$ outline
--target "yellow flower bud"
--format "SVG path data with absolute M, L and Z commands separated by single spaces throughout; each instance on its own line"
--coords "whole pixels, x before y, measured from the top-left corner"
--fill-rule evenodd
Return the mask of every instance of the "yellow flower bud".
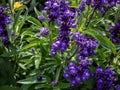
M 17 9 L 21 7 L 22 5 L 23 7 L 23 3 L 21 2 L 15 2 L 14 5 L 14 9 Z

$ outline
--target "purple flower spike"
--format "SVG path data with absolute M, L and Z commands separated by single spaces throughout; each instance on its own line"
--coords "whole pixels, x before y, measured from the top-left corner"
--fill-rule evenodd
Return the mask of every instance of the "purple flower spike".
M 110 31 L 111 36 L 110 34 L 111 37 L 110 37 L 112 41 L 116 44 L 120 44 L 120 19 L 119 21 L 115 23 L 115 26 L 111 26 L 109 27 Z
M 6 29 L 6 25 L 11 23 L 12 19 L 4 12 L 8 9 L 4 7 L 0 7 L 0 35 L 3 42 L 6 47 L 8 48 L 8 47 L 10 43 L 8 36 L 8 33 Z

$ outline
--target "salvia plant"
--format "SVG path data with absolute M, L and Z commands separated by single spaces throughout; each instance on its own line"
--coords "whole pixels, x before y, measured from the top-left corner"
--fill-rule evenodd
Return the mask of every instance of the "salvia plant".
M 7 0 L 1 0 L 0 3 L 0 90 L 120 90 L 120 43 L 120 0 Z

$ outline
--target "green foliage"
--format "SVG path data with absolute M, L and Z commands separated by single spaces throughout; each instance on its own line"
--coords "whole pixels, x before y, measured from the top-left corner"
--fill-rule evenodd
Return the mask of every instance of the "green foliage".
M 72 88 L 70 87 L 70 83 L 67 82 L 63 77 L 63 70 L 67 65 L 69 61 L 66 60 L 66 58 L 70 57 L 75 49 L 76 44 L 71 44 L 69 48 L 63 54 L 58 51 L 58 55 L 56 56 L 52 56 L 51 53 L 51 47 L 52 43 L 56 40 L 59 33 L 59 26 L 54 22 L 50 23 L 48 19 L 45 22 L 41 23 L 37 18 L 40 14 L 41 16 L 41 11 L 44 7 L 43 3 L 47 0 L 10 0 L 6 1 L 7 0 L 1 0 L 0 5 L 8 6 L 9 8 L 8 14 L 12 17 L 12 22 L 7 28 L 8 33 L 9 37 L 11 43 L 9 49 L 6 48 L 0 40 L 0 90 L 91 90 L 93 89 L 94 81 L 92 80 L 91 79 L 84 83 L 81 83 L 78 87 Z M 85 26 L 91 15 L 93 10 L 93 9 L 89 7 L 88 6 L 86 11 L 84 11 L 80 18 L 77 18 L 78 24 L 77 28 L 75 29 L 71 29 L 71 31 L 76 32 L 76 31 L 89 35 L 98 40 L 99 44 L 99 45 L 96 51 L 98 55 L 91 57 L 91 62 L 95 62 L 91 67 L 91 71 L 94 72 L 95 70 L 95 66 L 99 65 L 104 68 L 109 67 L 113 68 L 117 72 L 116 76 L 118 76 L 118 80 L 119 80 L 120 74 L 120 45 L 117 45 L 113 43 L 110 39 L 108 30 L 109 26 L 118 20 L 120 13 L 120 6 L 118 5 L 106 13 L 104 17 L 99 13 L 101 12 L 96 11 L 91 21 L 88 26 L 88 27 Z M 40 37 L 40 33 L 39 29 L 44 26 L 50 29 L 50 33 L 49 35 L 44 37 Z M 24 6 L 20 9 L 14 10 L 14 2 L 18 1 L 22 2 Z M 72 3 L 71 7 L 77 8 L 81 0 L 68 0 Z M 78 63 L 78 59 L 77 55 L 75 55 L 69 60 Z M 51 83 L 54 79 L 58 82 L 57 86 L 52 86 Z M 38 77 L 42 77 L 45 79 L 41 81 L 37 81 Z M 10 35 L 13 31 L 15 34 L 15 36 Z M 35 51 L 30 50 L 34 47 Z
M 0 90 L 22 90 L 20 88 L 16 87 L 4 86 L 0 86 Z

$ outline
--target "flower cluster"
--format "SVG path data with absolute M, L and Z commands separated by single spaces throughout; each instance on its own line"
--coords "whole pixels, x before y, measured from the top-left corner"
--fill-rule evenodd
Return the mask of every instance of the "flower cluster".
M 49 17 L 50 21 L 53 21 L 58 18 L 56 17 L 59 17 L 59 13 L 60 9 L 59 11 L 60 6 L 58 1 L 56 0 L 52 0 L 45 2 L 45 7 L 46 5 L 45 10 L 49 10 Z
M 91 56 L 97 54 L 93 51 L 98 47 L 98 41 L 86 35 L 83 35 L 77 32 L 78 33 L 74 33 L 73 36 L 73 37 L 77 43 L 80 47 L 81 48 L 79 52 L 78 57 L 79 60 L 83 60 L 85 58 L 89 56 Z
M 59 16 L 61 16 L 65 10 L 68 10 L 69 6 L 70 5 L 68 1 L 64 0 L 50 0 L 46 2 L 45 5 L 45 7 L 46 5 L 45 10 L 49 10 L 49 20 L 52 21 L 57 20 L 55 19 L 59 18 Z
M 77 64 L 71 62 L 67 65 L 69 66 L 65 68 L 64 71 L 64 75 L 63 75 L 65 79 L 68 79 L 66 80 L 70 81 L 72 87 L 76 86 L 77 85 L 81 83 L 79 82 L 83 82 L 89 79 L 90 77 L 90 69 L 89 71 L 90 67 L 90 63 L 91 64 L 89 59 L 87 57 L 85 60 L 81 60 L 79 64 L 80 65 L 75 65 Z
M 115 72 L 110 68 L 106 68 L 104 71 L 101 67 L 97 67 L 96 70 L 95 76 L 94 76 L 96 81 L 96 85 L 95 90 L 112 90 L 110 89 L 114 87 L 114 84 L 116 80 L 115 76 Z
M 56 23 L 60 26 L 59 33 L 58 38 L 57 36 L 57 41 L 54 43 L 53 43 L 51 51 L 53 55 L 56 55 L 58 50 L 59 50 L 63 53 L 69 46 L 70 39 L 69 38 L 70 32 L 70 28 L 75 28 L 76 26 L 75 21 L 77 20 L 73 17 L 75 17 L 75 14 L 76 12 L 74 8 L 70 8 L 70 6 L 69 2 L 68 2 L 65 0 L 58 0 L 60 1 L 55 0 L 51 0 L 45 3 L 46 6 L 45 9 L 48 10 L 49 10 L 49 20 L 52 21 L 56 21 Z
M 120 4 L 120 0 L 82 0 L 80 5 L 79 6 L 78 11 L 81 15 L 81 12 L 85 10 L 85 6 L 88 5 L 90 5 L 94 8 L 99 10 L 100 12 L 105 13 L 106 10 L 113 7 L 114 6 L 116 6 L 116 4 Z
M 111 37 L 112 41 L 117 44 L 120 44 L 120 20 L 117 22 L 116 22 L 114 26 L 110 26 L 110 27 L 109 30 L 110 28 Z
M 86 6 L 86 2 L 84 0 L 82 1 L 81 2 L 78 8 L 77 9 L 78 15 L 82 15 L 80 14 L 85 10 Z
M 4 7 L 0 7 L 0 35 L 3 42 L 6 47 L 8 47 L 8 46 L 10 42 L 9 43 L 8 33 L 6 29 L 6 25 L 10 23 L 11 22 L 11 18 L 5 14 L 5 11 L 8 9 Z
M 94 0 L 90 3 L 92 3 L 92 7 L 94 7 L 98 9 L 102 12 L 105 12 L 105 9 L 108 8 L 113 8 L 111 7 L 116 6 L 117 3 L 120 4 L 120 0 Z

